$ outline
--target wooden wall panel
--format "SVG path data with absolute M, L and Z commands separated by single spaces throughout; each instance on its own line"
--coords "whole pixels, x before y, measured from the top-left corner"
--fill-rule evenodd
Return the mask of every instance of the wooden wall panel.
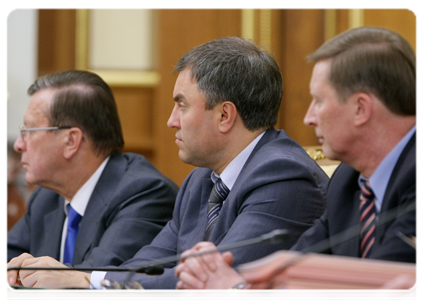
M 38 42 L 38 75 L 40 76 L 51 73 L 75 68 L 75 10 L 67 9 L 41 9 L 39 12 L 38 25 L 39 29 Z
M 194 167 L 181 162 L 178 155 L 179 149 L 175 143 L 175 137 L 176 129 L 169 129 L 166 124 L 174 105 L 173 96 L 173 88 L 177 75 L 172 73 L 173 68 L 181 56 L 194 47 L 214 39 L 225 36 L 240 36 L 241 32 L 241 14 L 240 10 L 160 10 L 159 17 L 159 71 L 161 75 L 162 81 L 157 91 L 157 95 L 153 108 L 155 112 L 161 112 L 155 116 L 154 125 L 154 136 L 157 159 L 157 168 L 180 185 L 185 178 Z
M 349 29 L 348 18 L 349 20 L 348 14 L 349 16 L 349 10 L 345 9 L 340 9 L 342 10 L 337 10 L 336 29 L 336 33 L 338 34 Z
M 154 90 L 150 88 L 122 87 L 111 87 L 115 96 L 125 141 L 124 152 L 134 152 L 142 154 L 153 162 L 154 158 L 153 135 L 153 119 L 155 114 L 152 110 L 152 104 L 154 100 Z
M 284 95 L 279 114 L 278 128 L 284 129 L 290 137 L 297 141 L 302 145 L 313 145 L 318 143 L 313 129 L 306 127 L 303 123 L 303 119 L 311 100 L 308 84 L 312 71 L 313 65 L 308 63 L 305 57 L 321 45 L 324 39 L 324 10 L 281 10 L 275 17 L 279 18 L 279 27 L 273 28 L 275 35 L 279 39 L 276 43 L 278 46 L 276 56 L 283 76 L 284 86 L 283 85 Z

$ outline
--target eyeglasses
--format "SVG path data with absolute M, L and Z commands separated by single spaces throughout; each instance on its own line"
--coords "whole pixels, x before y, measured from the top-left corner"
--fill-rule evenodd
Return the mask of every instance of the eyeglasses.
M 21 135 L 22 140 L 24 140 L 25 136 L 25 132 L 37 131 L 48 130 L 56 130 L 69 129 L 74 127 L 72 126 L 68 126 L 52 127 L 34 128 L 26 128 L 23 126 L 19 126 L 19 128 Z

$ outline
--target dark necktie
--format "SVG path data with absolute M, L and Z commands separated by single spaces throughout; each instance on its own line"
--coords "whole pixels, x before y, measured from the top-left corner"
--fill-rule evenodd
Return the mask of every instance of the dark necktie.
M 212 230 L 216 222 L 221 208 L 224 200 L 225 200 L 229 193 L 229 189 L 226 186 L 222 181 L 222 180 L 212 173 L 212 177 L 216 180 L 209 198 L 208 203 L 207 225 L 205 237 L 205 241 L 209 240 Z
M 372 190 L 368 181 L 364 181 L 364 182 L 361 188 L 360 203 L 360 210 L 361 216 L 360 220 L 361 226 L 360 238 L 361 236 L 360 249 L 361 257 L 366 258 L 370 256 L 372 248 L 375 238 L 375 223 L 376 213 L 374 199 L 374 194 Z
M 72 263 L 75 246 L 78 232 L 79 230 L 79 223 L 82 217 L 82 216 L 77 213 L 72 207 L 70 204 L 67 205 L 68 209 L 68 230 L 65 243 L 63 263 Z

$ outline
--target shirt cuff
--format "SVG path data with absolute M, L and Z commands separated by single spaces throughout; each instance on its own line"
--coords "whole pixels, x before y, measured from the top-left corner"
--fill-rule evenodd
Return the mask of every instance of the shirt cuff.
M 93 271 L 91 274 L 90 283 L 91 289 L 103 289 L 102 285 L 101 287 L 101 282 L 105 277 L 107 272 L 99 271 Z

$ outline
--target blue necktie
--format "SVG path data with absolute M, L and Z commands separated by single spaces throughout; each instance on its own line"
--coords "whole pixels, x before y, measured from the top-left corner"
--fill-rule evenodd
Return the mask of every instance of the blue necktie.
M 224 201 L 229 194 L 229 190 L 220 178 L 219 178 L 212 172 L 212 176 L 215 181 L 213 188 L 208 201 L 208 212 L 207 216 L 208 220 L 205 237 L 205 241 L 209 240 L 212 230 L 217 220 L 219 213 Z
M 64 254 L 63 263 L 72 263 L 75 246 L 78 232 L 79 228 L 79 223 L 82 217 L 82 216 L 77 213 L 72 207 L 69 203 L 68 205 L 68 230 L 66 239 L 65 243 Z

